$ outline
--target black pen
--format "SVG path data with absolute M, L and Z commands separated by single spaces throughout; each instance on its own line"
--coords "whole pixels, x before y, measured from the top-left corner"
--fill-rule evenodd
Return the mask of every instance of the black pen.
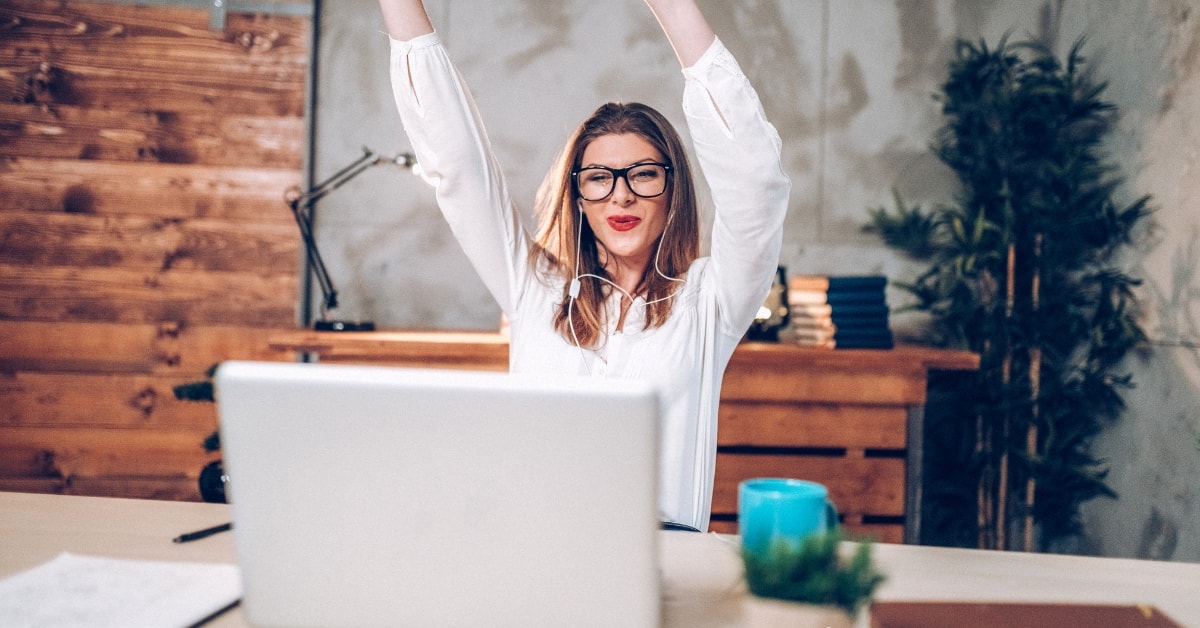
M 183 534 L 174 538 L 173 543 L 183 543 L 202 539 L 215 534 L 230 530 L 232 527 L 232 523 L 226 523 L 192 532 Z

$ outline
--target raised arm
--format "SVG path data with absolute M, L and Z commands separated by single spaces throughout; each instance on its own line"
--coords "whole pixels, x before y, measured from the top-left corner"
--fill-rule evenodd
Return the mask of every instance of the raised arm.
M 728 49 L 719 42 L 694 0 L 645 0 L 659 21 L 684 69 L 685 83 L 683 105 L 698 164 L 708 183 L 715 211 L 713 222 L 709 274 L 716 291 L 722 329 L 733 344 L 741 337 L 764 300 L 777 270 L 782 242 L 782 228 L 788 205 L 791 184 L 782 166 L 780 136 L 767 119 L 758 96 Z
M 417 158 L 421 176 L 434 187 L 437 204 L 477 273 L 502 309 L 511 315 L 525 281 L 528 240 L 471 94 L 435 30 L 421 0 L 379 0 L 390 40 L 389 69 L 393 93 L 400 117 Z
M 709 24 L 694 0 L 645 0 L 661 26 L 683 68 L 691 67 L 711 45 L 715 36 Z
M 400 41 L 407 41 L 419 36 L 433 32 L 433 27 L 423 4 L 422 0 L 379 0 L 380 6 L 388 33 L 393 39 Z

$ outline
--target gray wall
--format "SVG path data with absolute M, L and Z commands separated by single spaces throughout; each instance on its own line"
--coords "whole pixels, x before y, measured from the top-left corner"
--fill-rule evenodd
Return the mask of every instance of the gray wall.
M 911 202 L 950 200 L 954 179 L 926 149 L 941 119 L 934 99 L 956 39 L 1045 36 L 1062 52 L 1086 32 L 1086 53 L 1123 115 L 1110 148 L 1127 175 L 1127 200 L 1147 192 L 1155 196 L 1157 226 L 1127 263 L 1146 282 L 1141 292 L 1154 345 L 1149 359 L 1129 361 L 1139 387 L 1128 396 L 1129 412 L 1098 441 L 1096 452 L 1108 460 L 1118 500 L 1095 500 L 1084 509 L 1086 535 L 1077 552 L 1200 562 L 1200 285 L 1194 271 L 1200 264 L 1200 163 L 1200 27 L 1200 0 L 701 0 L 714 27 L 745 68 L 784 140 L 784 158 L 794 186 L 781 263 L 793 273 L 885 273 L 894 280 L 911 279 L 918 270 L 860 231 L 869 207 L 890 204 L 893 186 Z M 528 212 L 537 185 L 569 131 L 599 104 L 607 100 L 645 101 L 679 121 L 682 78 L 672 53 L 644 5 L 637 0 L 428 0 L 429 11 L 471 86 L 518 201 Z M 319 203 L 317 235 L 342 298 L 341 318 L 368 318 L 387 328 L 496 329 L 500 314 L 442 223 L 429 189 L 418 179 L 391 166 L 371 170 Z M 321 3 L 314 124 L 314 180 L 321 180 L 359 156 L 364 146 L 389 155 L 409 149 L 391 100 L 386 70 L 386 40 L 375 0 L 340 0 Z M 920 322 L 900 317 L 893 323 L 899 332 Z M 904 304 L 904 294 L 891 292 L 893 308 Z

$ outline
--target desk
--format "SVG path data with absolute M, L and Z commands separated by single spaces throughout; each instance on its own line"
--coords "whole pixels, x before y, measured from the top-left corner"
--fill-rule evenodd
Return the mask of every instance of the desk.
M 873 547 L 877 566 L 889 577 L 876 596 L 880 600 L 972 600 L 1122 604 L 1151 604 L 1185 626 L 1200 627 L 1200 564 L 1177 563 L 879 544 Z M 179 533 L 229 521 L 227 505 L 12 493 L 0 493 L 0 578 L 45 562 L 63 551 L 120 558 L 234 563 L 233 536 L 224 533 L 185 545 L 170 542 Z M 729 536 L 663 531 L 660 538 L 660 559 L 664 581 L 664 627 L 694 628 L 742 626 L 739 616 L 742 597 L 741 568 Z M 236 610 L 220 617 L 210 625 L 228 628 L 246 625 Z
M 827 485 L 849 534 L 890 542 L 916 542 L 920 536 L 921 447 L 927 378 L 929 370 L 977 370 L 980 357 L 974 353 L 903 345 L 891 350 L 828 350 L 783 343 L 745 342 L 737 347 L 725 373 L 720 402 L 711 531 L 736 533 L 738 482 L 751 477 L 776 476 L 808 479 Z M 301 354 L 326 362 L 465 369 L 508 370 L 508 340 L 498 333 L 410 331 L 336 333 L 298 330 L 278 333 L 269 339 L 270 349 L 292 355 Z

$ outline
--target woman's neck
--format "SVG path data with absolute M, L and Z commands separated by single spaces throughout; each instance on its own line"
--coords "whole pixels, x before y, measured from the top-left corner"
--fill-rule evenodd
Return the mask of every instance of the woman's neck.
M 615 283 L 625 294 L 631 300 L 641 292 L 644 287 L 644 280 L 649 259 L 639 262 L 627 259 L 621 259 L 613 257 L 609 257 L 604 264 L 605 269 Z

